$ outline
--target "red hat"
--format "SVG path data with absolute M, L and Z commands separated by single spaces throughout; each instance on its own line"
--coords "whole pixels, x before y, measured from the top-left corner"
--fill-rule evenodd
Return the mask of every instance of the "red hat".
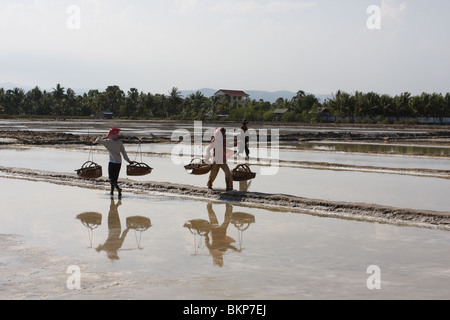
M 108 139 L 117 139 L 121 130 L 117 128 L 114 127 L 108 132 L 108 136 L 107 134 Z

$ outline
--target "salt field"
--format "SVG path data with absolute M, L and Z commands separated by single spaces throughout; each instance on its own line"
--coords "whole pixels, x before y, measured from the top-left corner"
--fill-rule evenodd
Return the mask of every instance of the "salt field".
M 450 275 L 448 249 L 450 234 L 446 231 L 328 218 L 285 212 L 276 212 L 231 204 L 178 199 L 174 197 L 127 194 L 122 201 L 112 200 L 102 191 L 12 179 L 0 179 L 0 189 L 2 200 L 2 212 L 0 216 L 1 251 L 0 262 L 0 299 L 258 299 L 447 299 L 450 294 Z M 201 219 L 224 228 L 223 238 L 208 238 L 185 227 L 187 221 Z M 369 276 L 366 269 L 372 265 L 380 266 L 382 286 L 380 290 L 369 290 L 366 283 Z M 70 290 L 66 285 L 68 277 L 67 268 L 78 265 L 81 271 L 81 290 Z M 151 221 L 151 226 L 145 231 L 127 229 L 127 218 L 144 217 Z M 91 212 L 101 216 L 100 224 L 84 225 L 78 216 Z M 239 213 L 254 217 L 246 226 L 233 219 L 233 214 Z
M 383 221 L 342 215 L 330 206 L 330 215 L 315 214 L 313 210 L 303 211 L 207 197 L 206 177 L 187 174 L 183 167 L 194 155 L 179 153 L 180 145 L 168 143 L 124 144 L 131 159 L 149 164 L 153 169 L 151 174 L 139 177 L 127 176 L 124 164 L 118 181 L 124 186 L 124 198 L 110 197 L 107 185 L 90 182 L 72 183 L 68 180 L 90 158 L 103 167 L 103 178 L 107 178 L 108 154 L 102 146 L 61 145 L 29 146 L 6 139 L 0 147 L 0 197 L 2 204 L 0 219 L 0 299 L 110 299 L 245 300 L 354 299 L 448 299 L 450 295 L 450 257 L 448 253 L 450 234 L 445 226 L 395 221 Z M 310 148 L 302 149 L 289 144 L 277 149 L 251 149 L 250 167 L 258 175 L 247 183 L 234 182 L 235 191 L 330 201 L 336 204 L 364 204 L 447 214 L 450 210 L 449 180 L 450 158 L 446 155 L 385 153 Z M 132 187 L 132 181 L 168 183 L 206 189 L 204 197 L 189 197 Z M 380 270 L 381 287 L 374 290 L 369 283 L 372 266 Z M 80 287 L 73 289 L 68 281 L 73 267 L 79 270 Z M 51 174 L 48 179 L 15 174 L 12 168 L 42 175 Z M 214 185 L 215 189 L 225 189 L 224 173 L 220 172 Z M 52 130 L 68 129 L 74 134 L 76 124 L 63 125 L 55 123 Z M 40 123 L 16 124 L 39 132 Z M 131 126 L 128 132 L 145 132 L 145 127 Z M 94 129 L 83 127 L 80 132 L 92 134 Z M 241 160 L 231 160 L 230 168 L 239 164 Z M 0 126 L 12 128 L 11 122 L 5 121 Z M 161 135 L 170 129 L 161 126 Z M 64 175 L 65 179 L 58 179 L 55 174 Z M 179 127 L 193 128 L 187 124 Z
M 256 179 L 252 180 L 247 184 L 235 183 L 234 189 L 270 193 L 278 193 L 316 199 L 350 202 L 360 202 L 415 209 L 433 210 L 447 212 L 450 207 L 450 198 L 447 193 L 450 188 L 450 179 L 410 175 L 388 174 L 376 171 L 370 172 L 329 170 L 325 168 L 320 170 L 303 168 L 293 168 L 280 165 L 276 169 L 276 174 L 266 175 L 261 175 L 262 166 L 254 165 L 251 169 L 258 173 Z M 23 168 L 56 172 L 72 173 L 88 160 L 90 148 L 78 149 L 66 148 L 62 149 L 50 148 L 0 148 L 1 166 Z M 142 160 L 154 169 L 151 175 L 131 178 L 142 182 L 147 180 L 191 185 L 205 187 L 207 180 L 207 176 L 193 176 L 186 173 L 182 164 L 189 164 L 190 158 L 175 159 L 183 162 L 179 164 L 175 163 L 170 156 L 158 156 L 158 152 L 164 154 L 172 149 L 174 145 L 162 146 L 143 146 L 143 152 L 155 152 L 150 156 L 143 156 Z M 386 157 L 377 155 L 373 156 L 365 155 L 365 161 L 385 166 L 400 167 L 410 167 L 418 168 L 448 170 L 450 166 L 450 159 Z M 334 157 L 329 153 L 327 159 L 321 159 L 320 153 L 315 157 L 321 161 L 334 161 L 331 163 L 341 163 L 338 161 L 356 162 L 362 155 L 341 154 Z M 94 161 L 104 166 L 103 175 L 107 177 L 108 154 L 102 149 L 96 146 L 94 156 Z M 225 188 L 224 175 L 221 171 L 214 185 L 219 188 Z M 138 156 L 134 153 L 136 146 L 130 146 L 129 150 L 131 160 Z M 127 178 L 125 164 L 120 176 L 123 179 Z M 315 153 L 309 153 L 312 160 Z M 303 157 L 301 152 L 295 157 Z M 285 154 L 280 153 L 281 161 Z

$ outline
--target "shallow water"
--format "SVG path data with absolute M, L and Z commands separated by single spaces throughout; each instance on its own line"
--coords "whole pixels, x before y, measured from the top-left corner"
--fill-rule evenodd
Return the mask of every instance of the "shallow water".
M 450 198 L 447 193 L 450 188 L 450 179 L 446 179 L 370 172 L 322 170 L 279 167 L 274 175 L 262 175 L 267 167 L 251 166 L 252 170 L 257 173 L 257 177 L 248 184 L 235 182 L 233 187 L 237 190 L 245 190 L 257 192 L 294 195 L 308 198 L 347 202 L 359 202 L 406 208 L 450 212 Z M 57 172 L 72 173 L 82 165 L 89 157 L 89 148 L 84 151 L 69 149 L 33 148 L 25 149 L 0 149 L 0 166 L 24 168 Z M 207 176 L 195 176 L 187 174 L 182 164 L 174 164 L 170 158 L 154 156 L 150 157 L 144 156 L 143 161 L 149 164 L 154 170 L 150 175 L 139 177 L 132 177 L 133 180 L 167 182 L 205 187 L 207 180 Z M 103 175 L 107 177 L 108 154 L 100 149 L 92 155 L 95 161 L 103 166 Z M 213 187 L 220 188 L 225 188 L 224 173 L 220 172 Z M 119 179 L 127 178 L 124 164 Z M 130 153 L 130 159 L 136 158 Z M 397 158 L 400 163 L 403 158 Z
M 445 231 L 405 227 L 258 209 L 223 203 L 213 203 L 144 194 L 125 194 L 120 206 L 103 191 L 10 179 L 0 179 L 0 195 L 2 202 L 0 217 L 0 235 L 17 235 L 13 240 L 16 245 L 4 246 L 12 240 L 1 236 L 0 277 L 0 299 L 40 299 L 44 298 L 75 299 L 307 299 L 446 299 L 450 296 L 450 275 L 448 249 L 450 233 Z M 197 219 L 213 222 L 216 217 L 219 226 L 224 226 L 225 216 L 231 216 L 231 222 L 225 229 L 227 238 L 216 231 L 213 244 L 211 229 L 208 241 L 205 236 L 195 235 L 184 226 L 187 221 Z M 380 266 L 381 273 L 381 290 L 369 290 L 366 284 L 368 277 L 367 268 L 372 265 Z M 66 285 L 68 277 L 67 268 L 73 265 L 79 266 L 81 271 L 81 290 L 69 290 Z M 136 216 L 149 218 L 152 226 L 141 233 L 132 229 L 126 233 L 127 219 Z M 76 217 L 85 212 L 94 212 L 101 215 L 101 224 L 92 224 L 90 230 Z M 229 212 L 246 214 L 255 219 L 244 232 L 239 231 L 237 221 Z M 116 239 L 119 235 L 125 237 L 122 244 Z M 103 251 L 105 243 L 111 253 Z
M 173 130 L 181 128 L 192 131 L 195 125 L 193 121 L 184 122 L 158 121 L 125 121 L 108 120 L 104 121 L 100 120 L 27 120 L 4 120 L 0 122 L 0 129 L 9 130 L 21 130 L 40 131 L 44 128 L 49 131 L 53 131 L 69 133 L 80 133 L 89 134 L 98 133 L 103 134 L 112 126 L 118 126 L 125 132 L 135 134 L 166 133 L 172 133 Z M 280 129 L 280 131 L 292 133 L 297 132 L 344 132 L 367 133 L 414 133 L 419 135 L 428 133 L 424 130 L 406 130 L 384 129 L 380 128 L 376 129 L 359 128 L 351 127 L 322 127 L 292 126 L 284 125 L 282 126 L 265 124 L 263 128 L 274 129 Z M 214 129 L 215 127 L 209 124 L 203 123 L 203 129 Z M 257 125 L 254 129 L 261 129 Z
M 401 155 L 397 154 L 386 155 L 382 154 L 368 154 L 354 153 L 350 150 L 335 152 L 336 151 L 312 150 L 298 150 L 294 148 L 282 148 L 272 150 L 269 144 L 269 149 L 261 149 L 251 148 L 251 157 L 256 158 L 259 156 L 273 158 L 273 155 L 279 155 L 279 160 L 290 161 L 304 161 L 322 163 L 327 163 L 342 164 L 364 166 L 372 166 L 392 168 L 414 168 L 431 169 L 450 170 L 450 157 L 419 157 L 408 154 Z M 141 146 L 142 152 L 153 153 L 162 153 L 171 154 L 176 145 L 172 144 L 149 144 Z M 138 148 L 135 146 L 126 146 L 130 151 L 134 151 Z
M 438 146 L 404 145 L 385 144 L 363 143 L 340 143 L 321 142 L 317 143 L 305 143 L 295 146 L 300 149 L 313 150 L 320 150 L 331 151 L 346 152 L 369 153 L 385 153 L 390 154 L 413 155 L 442 156 L 450 157 L 450 147 Z

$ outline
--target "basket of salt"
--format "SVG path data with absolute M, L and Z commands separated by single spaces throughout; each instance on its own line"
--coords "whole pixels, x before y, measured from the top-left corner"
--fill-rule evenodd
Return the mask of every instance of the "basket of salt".
M 145 163 L 143 163 L 142 158 L 142 154 L 141 139 L 139 139 L 139 143 L 138 147 L 135 161 L 131 164 L 127 166 L 127 175 L 130 176 L 143 176 L 151 173 L 153 169 Z M 142 161 L 138 162 L 136 160 L 139 154 Z
M 190 164 L 189 164 L 184 167 L 186 171 L 190 174 L 197 175 L 203 175 L 209 173 L 211 170 L 212 165 L 207 163 L 202 159 L 196 158 L 195 158 L 191 160 Z
M 245 164 L 240 164 L 242 165 L 238 165 L 232 172 L 233 177 L 233 181 L 245 181 L 253 179 L 256 177 L 256 173 L 252 172 L 249 167 Z
M 127 175 L 130 176 L 143 176 L 151 173 L 153 169 L 147 165 L 148 164 L 135 162 L 127 166 Z
M 102 176 L 102 167 L 96 163 L 92 161 L 88 161 L 83 164 L 81 168 L 77 170 L 75 170 L 78 176 L 82 178 L 89 179 L 93 179 L 98 178 Z

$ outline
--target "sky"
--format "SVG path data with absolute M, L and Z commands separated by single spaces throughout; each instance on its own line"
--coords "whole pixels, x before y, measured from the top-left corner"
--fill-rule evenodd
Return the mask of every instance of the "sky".
M 296 92 L 300 90 L 316 94 L 330 94 L 340 90 L 384 93 L 394 95 L 406 92 L 414 94 L 450 91 L 450 1 L 445 0 L 229 0 L 25 0 L 0 0 L 0 82 L 49 89 L 54 88 L 58 83 L 67 88 L 105 89 L 108 85 L 117 85 L 126 92 L 130 87 L 146 92 L 167 94 L 174 87 L 183 90 L 195 90 L 203 88 L 276 91 L 285 90 Z

